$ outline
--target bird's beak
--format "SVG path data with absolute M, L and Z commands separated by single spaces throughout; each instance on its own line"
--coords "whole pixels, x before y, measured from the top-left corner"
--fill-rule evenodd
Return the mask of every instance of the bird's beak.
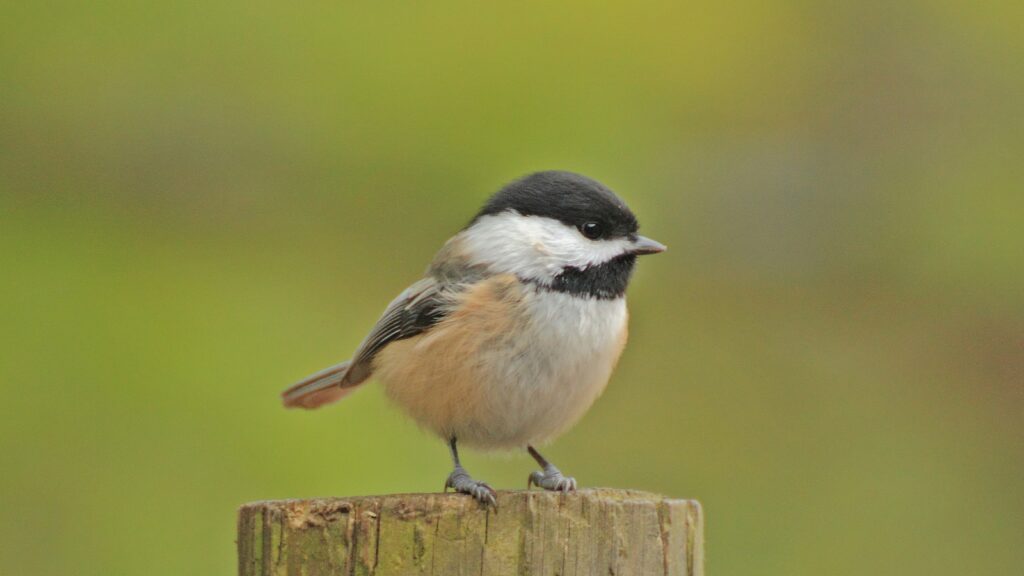
M 643 236 L 638 236 L 634 242 L 631 251 L 632 254 L 641 255 L 656 254 L 664 251 L 668 248 L 659 242 Z

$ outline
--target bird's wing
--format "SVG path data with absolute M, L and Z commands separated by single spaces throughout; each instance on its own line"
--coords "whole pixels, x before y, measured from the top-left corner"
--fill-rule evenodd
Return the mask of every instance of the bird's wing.
M 354 386 L 366 380 L 372 374 L 372 362 L 375 355 L 389 343 L 414 336 L 421 333 L 442 320 L 449 312 L 452 297 L 457 290 L 455 286 L 440 282 L 432 276 L 423 279 L 410 286 L 390 303 L 381 317 L 357 350 L 342 384 L 342 387 Z

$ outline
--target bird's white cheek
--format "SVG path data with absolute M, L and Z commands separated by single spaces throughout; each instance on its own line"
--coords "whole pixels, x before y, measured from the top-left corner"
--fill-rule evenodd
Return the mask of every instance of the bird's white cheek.
M 472 263 L 486 266 L 496 273 L 513 273 L 520 277 L 549 282 L 566 267 L 585 268 L 606 262 L 626 252 L 629 248 L 627 240 L 593 241 L 586 239 L 573 227 L 553 219 L 534 216 L 523 216 L 512 212 L 483 217 L 463 233 Z

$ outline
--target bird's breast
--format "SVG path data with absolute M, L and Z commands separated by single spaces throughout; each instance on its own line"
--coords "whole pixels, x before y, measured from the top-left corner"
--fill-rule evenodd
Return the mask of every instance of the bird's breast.
M 626 341 L 628 315 L 624 298 L 602 299 L 583 297 L 524 284 L 513 276 L 503 275 L 476 284 L 465 291 L 450 314 L 434 328 L 419 336 L 391 344 L 378 355 L 375 366 L 378 378 L 385 384 L 388 395 L 421 424 L 445 437 L 456 436 L 465 444 L 494 448 L 513 448 L 550 439 L 576 422 L 604 389 Z

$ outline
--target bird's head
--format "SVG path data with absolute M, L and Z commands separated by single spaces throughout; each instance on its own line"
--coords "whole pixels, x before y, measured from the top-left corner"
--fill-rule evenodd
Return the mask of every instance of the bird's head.
M 639 225 L 635 216 L 619 197 L 603 185 L 582 175 L 559 171 L 547 171 L 532 174 L 509 184 L 493 195 L 461 234 L 467 257 L 471 264 L 485 267 L 494 273 L 511 273 L 526 281 L 564 291 L 584 293 L 600 297 L 622 296 L 637 256 L 662 252 L 666 246 L 638 234 Z

